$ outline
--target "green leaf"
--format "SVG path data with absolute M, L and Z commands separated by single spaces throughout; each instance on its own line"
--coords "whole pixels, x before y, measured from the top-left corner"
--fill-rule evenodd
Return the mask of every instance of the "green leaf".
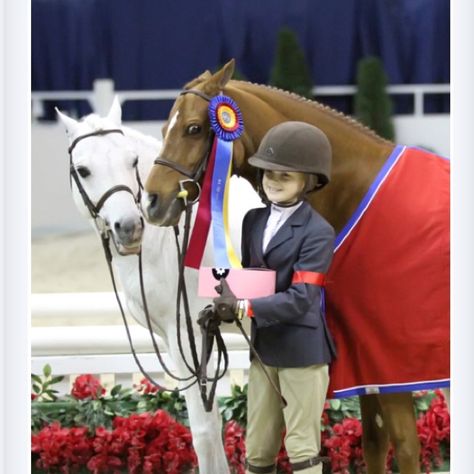
M 342 405 L 341 400 L 337 399 L 333 399 L 328 401 L 332 410 L 340 410 Z
M 230 409 L 226 409 L 224 412 L 224 417 L 225 421 L 227 421 L 231 420 L 233 415 L 233 411 Z
M 62 376 L 56 376 L 52 378 L 50 382 L 51 384 L 55 384 L 61 382 L 64 378 L 64 376 L 60 375 Z
M 43 369 L 43 373 L 45 377 L 49 377 L 51 374 L 51 366 L 48 364 L 46 364 Z
M 31 378 L 34 379 L 32 380 L 40 384 L 41 385 L 43 383 L 41 378 L 37 375 L 33 374 L 31 374 Z
M 121 390 L 120 397 L 121 399 L 126 398 L 131 396 L 133 392 L 133 389 L 129 388 L 128 388 Z
M 41 387 L 35 384 L 33 384 L 32 387 L 33 392 L 37 394 L 41 393 Z
M 113 397 L 117 396 L 120 392 L 122 388 L 122 385 L 120 384 L 113 387 L 110 393 L 112 397 Z
M 57 391 L 49 390 L 45 390 L 44 393 L 46 395 L 49 397 L 50 397 L 51 401 L 54 401 L 58 398 L 55 395 L 56 392 L 57 394 Z

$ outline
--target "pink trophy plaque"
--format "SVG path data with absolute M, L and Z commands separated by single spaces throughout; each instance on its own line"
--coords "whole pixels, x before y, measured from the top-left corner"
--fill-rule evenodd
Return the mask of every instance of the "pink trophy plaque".
M 242 299 L 247 299 L 268 296 L 275 293 L 275 286 L 276 274 L 274 270 L 258 268 L 253 269 L 251 268 L 239 269 L 235 268 L 227 269 L 222 269 L 207 267 L 201 267 L 199 271 L 198 296 L 203 297 L 214 297 L 218 295 L 214 288 L 219 284 L 220 278 L 224 277 L 237 298 Z

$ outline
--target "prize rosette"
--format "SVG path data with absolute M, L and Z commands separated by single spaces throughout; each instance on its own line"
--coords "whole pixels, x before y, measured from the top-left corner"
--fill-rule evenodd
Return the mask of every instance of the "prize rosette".
M 223 141 L 230 142 L 240 137 L 243 132 L 243 122 L 242 115 L 238 106 L 230 97 L 222 95 L 218 95 L 211 100 L 209 106 L 209 115 L 211 126 L 217 137 Z
M 208 234 L 212 223 L 213 247 L 215 268 L 226 269 L 242 269 L 242 265 L 233 247 L 229 229 L 229 218 L 228 209 L 230 178 L 232 174 L 233 142 L 243 134 L 243 120 L 239 108 L 232 98 L 220 95 L 211 99 L 208 109 L 211 127 L 215 134 L 203 183 L 199 205 L 187 252 L 184 261 L 185 266 L 196 269 L 200 269 Z

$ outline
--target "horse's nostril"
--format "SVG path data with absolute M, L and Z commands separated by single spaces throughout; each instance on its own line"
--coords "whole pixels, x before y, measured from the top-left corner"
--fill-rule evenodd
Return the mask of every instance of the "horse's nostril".
M 148 198 L 149 200 L 149 207 L 152 208 L 156 207 L 158 203 L 158 195 L 156 194 L 150 194 Z
M 116 231 L 119 231 L 121 227 L 120 222 L 115 222 L 114 227 Z

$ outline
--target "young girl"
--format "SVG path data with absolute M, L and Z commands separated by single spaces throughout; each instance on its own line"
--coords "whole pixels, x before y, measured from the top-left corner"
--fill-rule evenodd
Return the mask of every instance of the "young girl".
M 249 370 L 247 431 L 246 435 L 247 473 L 276 473 L 275 461 L 281 445 L 282 432 L 286 429 L 285 445 L 293 471 L 308 474 L 322 473 L 322 466 L 319 454 L 321 446 L 321 418 L 329 381 L 328 366 L 335 354 L 335 349 L 326 324 L 321 303 L 325 274 L 328 269 L 333 255 L 334 231 L 330 224 L 312 208 L 305 198 L 306 193 L 320 190 L 330 179 L 331 147 L 325 134 L 316 127 L 300 122 L 285 122 L 270 129 L 264 137 L 255 155 L 248 162 L 261 170 L 261 191 L 268 207 L 250 210 L 244 218 L 242 236 L 242 263 L 244 267 L 264 267 L 276 270 L 276 292 L 271 296 L 246 300 L 237 300 L 223 279 L 223 292 L 214 300 L 216 313 L 225 321 L 229 321 L 229 314 L 238 317 L 246 315 L 252 318 L 252 341 L 270 376 L 287 402 L 287 406 L 283 409 L 280 398 L 264 374 L 261 365 L 253 358 Z

